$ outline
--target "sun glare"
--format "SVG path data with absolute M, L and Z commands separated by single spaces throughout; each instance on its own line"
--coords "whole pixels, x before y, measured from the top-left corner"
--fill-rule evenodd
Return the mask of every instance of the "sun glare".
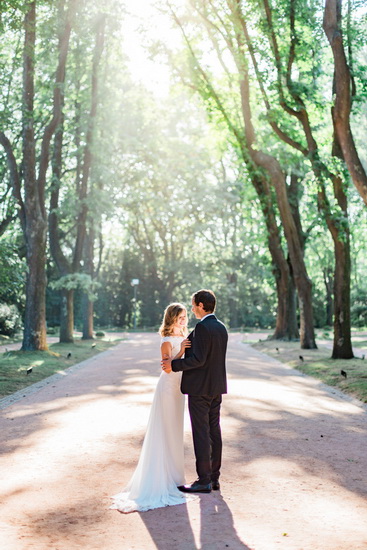
M 180 41 L 180 33 L 173 26 L 168 16 L 157 10 L 157 0 L 125 0 L 127 14 L 121 30 L 125 51 L 129 59 L 129 68 L 134 80 L 143 84 L 157 96 L 167 96 L 169 88 L 169 68 L 164 60 L 158 56 L 150 56 L 147 47 L 152 46 L 159 40 L 163 42 L 170 49 L 178 45 Z

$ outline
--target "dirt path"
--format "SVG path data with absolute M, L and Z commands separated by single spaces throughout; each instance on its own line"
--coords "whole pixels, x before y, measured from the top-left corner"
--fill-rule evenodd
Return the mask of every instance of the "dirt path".
M 114 348 L 55 378 L 48 379 L 37 391 L 30 390 L 12 404 L 3 400 L 1 414 L 0 548 L 6 550 L 215 550 L 230 549 L 277 550 L 367 550 L 367 455 L 366 451 L 367 419 L 365 407 L 242 344 L 240 335 L 231 335 L 228 357 L 229 394 L 224 398 L 222 424 L 224 440 L 224 458 L 221 493 L 204 494 L 191 503 L 138 514 L 123 515 L 109 509 L 109 496 L 120 490 L 128 480 L 137 461 L 159 368 L 159 337 L 152 334 L 134 334 Z M 186 457 L 187 481 L 195 478 L 189 421 L 186 417 Z

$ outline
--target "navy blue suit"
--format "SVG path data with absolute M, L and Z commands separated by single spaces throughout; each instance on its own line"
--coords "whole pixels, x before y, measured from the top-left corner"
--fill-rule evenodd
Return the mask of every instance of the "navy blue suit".
M 186 350 L 184 358 L 172 360 L 172 370 L 176 372 L 183 371 L 181 386 L 182 393 L 187 394 L 192 428 L 197 471 L 200 484 L 206 484 L 218 480 L 220 473 L 222 449 L 222 443 L 220 425 L 220 409 L 223 393 L 227 393 L 227 387 L 225 361 L 228 337 L 226 327 L 212 314 L 197 324 L 194 330 L 189 336 L 191 347 Z

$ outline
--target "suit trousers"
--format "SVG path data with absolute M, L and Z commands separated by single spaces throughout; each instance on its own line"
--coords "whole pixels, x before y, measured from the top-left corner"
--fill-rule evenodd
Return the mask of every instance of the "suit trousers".
M 196 469 L 200 483 L 204 484 L 208 484 L 212 481 L 217 481 L 219 477 L 220 473 L 222 450 L 222 443 L 220 423 L 220 410 L 222 399 L 220 394 L 216 396 L 200 396 L 188 395 L 188 404 L 192 428 L 194 449 L 196 460 Z

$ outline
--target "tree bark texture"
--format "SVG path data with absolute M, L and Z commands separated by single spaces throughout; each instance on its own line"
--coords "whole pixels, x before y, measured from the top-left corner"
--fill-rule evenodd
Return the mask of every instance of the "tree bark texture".
M 93 339 L 94 319 L 93 321 L 94 307 L 94 302 L 90 298 L 86 291 L 83 296 L 82 308 L 83 310 L 83 339 Z M 86 273 L 89 274 L 92 281 L 94 278 L 94 253 L 95 235 L 94 230 L 92 227 L 86 235 L 84 246 L 84 268 Z
M 351 339 L 350 293 L 351 266 L 350 251 L 350 233 L 348 220 L 347 201 L 347 197 L 344 190 L 344 184 L 341 177 L 335 176 L 333 180 L 334 188 L 334 194 L 343 216 L 338 220 L 331 218 L 327 220 L 334 244 L 335 260 L 334 283 L 334 338 L 332 358 L 349 359 L 354 357 Z M 333 155 L 342 159 L 342 154 L 340 144 L 336 133 L 334 130 Z
M 47 350 L 46 333 L 46 319 L 45 315 L 46 307 L 45 293 L 46 287 L 46 273 L 45 269 L 46 259 L 46 224 L 43 197 L 43 191 L 38 184 L 36 176 L 35 141 L 34 130 L 34 76 L 36 25 L 36 2 L 31 2 L 24 19 L 25 35 L 23 61 L 23 168 L 24 190 L 25 225 L 26 256 L 27 266 L 26 289 L 26 301 L 22 350 Z
M 74 341 L 73 335 L 74 327 L 74 289 L 63 289 L 61 292 L 60 320 L 60 342 L 67 343 L 73 343 Z
M 244 162 L 248 168 L 251 181 L 259 198 L 268 233 L 268 243 L 273 265 L 273 273 L 275 278 L 277 297 L 277 307 L 276 326 L 273 339 L 282 339 L 291 337 L 289 330 L 289 302 L 290 294 L 289 290 L 290 278 L 288 265 L 282 249 L 280 233 L 277 225 L 272 193 L 267 180 L 263 175 L 259 176 L 257 167 L 249 153 L 247 140 L 243 133 L 243 128 L 238 128 L 232 121 L 230 116 L 211 83 L 210 79 L 199 63 L 189 39 L 186 34 L 182 23 L 172 9 L 172 16 L 181 30 L 189 50 L 195 63 L 197 71 L 205 84 L 205 90 L 201 90 L 199 85 L 194 88 L 206 97 L 210 95 L 228 127 L 238 144 Z M 242 75 L 242 67 L 232 41 L 227 39 L 227 45 L 237 65 L 240 77 Z M 210 28 L 210 23 L 205 14 L 200 13 L 208 23 Z M 294 318 L 292 325 L 296 322 Z
M 320 159 L 317 142 L 314 138 L 305 103 L 295 90 L 292 79 L 292 66 L 296 56 L 297 31 L 296 26 L 296 2 L 290 1 L 290 25 L 291 29 L 286 84 L 288 92 L 295 102 L 297 110 L 287 104 L 283 91 L 282 64 L 277 39 L 274 31 L 272 17 L 272 10 L 268 0 L 263 0 L 264 9 L 269 28 L 269 39 L 274 55 L 278 78 L 279 103 L 286 113 L 297 119 L 302 127 L 307 146 L 301 145 L 301 141 L 296 141 L 277 128 L 277 124 L 273 121 L 271 125 L 281 139 L 310 159 L 314 173 L 319 183 L 318 204 L 320 210 L 323 214 L 334 242 L 335 258 L 335 278 L 341 278 L 335 281 L 334 288 L 334 296 L 335 316 L 340 322 L 334 322 L 334 346 L 333 355 L 349 359 L 351 351 L 351 337 L 348 333 L 348 320 L 350 320 L 349 288 L 350 282 L 350 268 L 346 267 L 350 265 L 349 234 L 347 207 L 347 200 L 340 177 L 336 174 L 331 173 Z M 242 18 L 242 25 L 255 70 L 269 115 L 271 110 L 263 84 L 246 26 L 246 22 Z M 342 223 L 332 211 L 327 197 L 325 179 L 332 181 L 334 189 L 334 195 L 343 213 Z M 332 155 L 336 156 L 335 145 L 338 139 L 335 117 L 333 114 L 334 132 L 335 136 Z M 299 218 L 298 213 L 294 218 L 297 226 Z M 299 229 L 300 242 L 302 243 L 302 235 Z M 341 151 L 337 156 L 342 159 Z M 340 342 L 337 349 L 336 342 Z
M 243 115 L 245 127 L 246 140 L 249 153 L 255 165 L 266 172 L 275 190 L 279 211 L 288 248 L 289 255 L 292 266 L 294 281 L 298 293 L 300 313 L 300 343 L 302 349 L 313 349 L 317 347 L 315 339 L 313 317 L 312 292 L 312 285 L 308 276 L 303 256 L 303 248 L 288 199 L 285 176 L 277 159 L 268 154 L 253 147 L 256 140 L 251 114 L 248 74 L 243 66 L 240 88 Z
M 367 206 L 367 175 L 360 160 L 353 137 L 350 125 L 350 114 L 352 102 L 351 89 L 352 91 L 352 82 L 350 70 L 348 65 L 343 42 L 342 25 L 341 26 L 342 17 L 341 12 L 342 4 L 342 0 L 326 0 L 325 5 L 323 27 L 331 47 L 334 59 L 334 68 L 335 74 L 334 83 L 335 87 L 334 92 L 334 103 L 333 112 L 334 126 L 343 155 L 344 159 L 353 182 L 364 202 Z
M 58 218 L 59 196 L 62 174 L 63 125 L 64 121 L 63 109 L 64 105 L 64 96 L 63 87 L 60 87 L 60 96 L 57 104 L 59 124 L 55 134 L 52 165 L 53 171 L 53 184 L 51 192 L 50 204 L 49 227 L 50 248 L 60 276 L 71 274 L 79 271 L 81 262 L 86 229 L 88 208 L 86 203 L 88 194 L 88 182 L 92 159 L 91 147 L 93 138 L 94 122 L 97 113 L 98 95 L 98 65 L 103 51 L 104 35 L 104 18 L 101 18 L 97 26 L 96 42 L 93 60 L 92 77 L 91 106 L 83 158 L 83 163 L 80 162 L 80 155 L 78 155 L 78 173 L 76 185 L 76 191 L 80 200 L 81 208 L 77 222 L 77 234 L 72 261 L 68 260 L 62 249 L 60 237 Z M 60 314 L 60 342 L 72 342 L 74 325 L 74 293 L 65 289 L 62 294 L 62 302 Z M 65 34 L 61 34 L 59 41 L 59 56 L 61 57 L 65 49 Z M 82 172 L 82 180 L 79 186 L 79 173 L 80 167 Z M 61 75 L 63 85 L 65 81 L 65 70 Z M 80 132 L 79 125 L 76 130 L 78 137 Z
M 27 268 L 25 317 L 22 350 L 47 350 L 46 335 L 45 299 L 46 281 L 46 252 L 47 218 L 45 204 L 45 195 L 46 175 L 49 162 L 49 150 L 50 142 L 59 122 L 60 106 L 62 95 L 61 89 L 64 81 L 66 58 L 71 28 L 70 22 L 65 23 L 63 46 L 60 51 L 56 72 L 53 99 L 53 112 L 51 120 L 46 126 L 43 133 L 39 157 L 38 176 L 36 172 L 36 143 L 34 131 L 34 82 L 35 60 L 36 26 L 36 1 L 28 3 L 24 19 L 23 79 L 22 102 L 22 161 L 20 169 L 17 164 L 11 143 L 4 133 L 0 131 L 0 142 L 5 149 L 14 198 L 18 201 L 20 220 L 25 239 Z M 24 183 L 24 190 L 22 193 L 21 182 L 22 178 Z

